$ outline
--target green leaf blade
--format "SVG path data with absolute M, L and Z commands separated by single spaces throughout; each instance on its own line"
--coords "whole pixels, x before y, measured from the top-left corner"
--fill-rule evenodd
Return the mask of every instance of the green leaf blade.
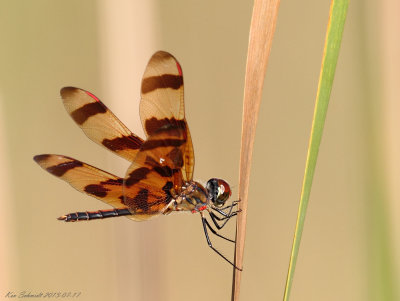
M 335 73 L 345 21 L 347 13 L 348 4 L 348 0 L 332 0 L 323 56 L 322 61 L 317 93 L 314 114 L 311 131 L 308 150 L 305 170 L 295 231 L 292 248 L 283 301 L 289 300 L 301 239 L 304 226 L 304 222 L 308 205 L 314 173 L 323 132 L 324 125 Z

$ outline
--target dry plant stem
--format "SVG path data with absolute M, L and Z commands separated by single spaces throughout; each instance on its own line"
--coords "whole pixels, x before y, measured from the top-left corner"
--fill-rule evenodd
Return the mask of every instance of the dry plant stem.
M 250 29 L 245 81 L 243 111 L 241 148 L 240 163 L 239 186 L 239 209 L 242 210 L 237 219 L 235 258 L 235 266 L 242 268 L 246 225 L 248 195 L 250 171 L 254 140 L 257 121 L 266 69 L 276 23 L 280 0 L 255 0 L 254 5 Z M 232 292 L 232 300 L 238 300 L 241 277 L 241 271 L 234 268 Z

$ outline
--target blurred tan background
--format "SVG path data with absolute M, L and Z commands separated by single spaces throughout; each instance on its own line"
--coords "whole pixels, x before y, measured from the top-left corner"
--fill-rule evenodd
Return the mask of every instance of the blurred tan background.
M 41 170 L 32 159 L 34 155 L 44 153 L 65 154 L 122 176 L 129 164 L 88 140 L 63 109 L 58 90 L 64 86 L 77 86 L 93 92 L 134 132 L 143 136 L 138 114 L 139 86 L 146 63 L 154 52 L 161 49 L 173 53 L 182 64 L 185 77 L 186 114 L 192 133 L 196 157 L 195 179 L 206 181 L 212 177 L 225 178 L 237 190 L 243 84 L 252 1 L 156 1 L 107 1 L 47 0 L 25 1 L 3 0 L 0 4 L 0 180 L 0 296 L 5 300 L 8 292 L 81 292 L 80 300 L 230 300 L 232 268 L 207 247 L 199 216 L 190 214 L 175 214 L 138 224 L 125 218 L 69 224 L 56 221 L 56 217 L 69 212 L 108 208 L 103 203 L 79 193 L 66 184 Z M 400 138 L 398 133 L 399 93 L 400 7 L 398 1 L 388 0 L 381 2 L 353 0 L 350 7 L 298 262 L 291 300 L 399 300 L 396 276 L 399 271 L 400 229 L 399 214 Z M 241 300 L 282 300 L 302 180 L 330 1 L 282 1 L 266 79 L 256 139 L 251 181 L 248 223 Z M 232 259 L 234 247 L 212 238 L 219 249 Z M 233 222 L 225 234 L 234 237 Z

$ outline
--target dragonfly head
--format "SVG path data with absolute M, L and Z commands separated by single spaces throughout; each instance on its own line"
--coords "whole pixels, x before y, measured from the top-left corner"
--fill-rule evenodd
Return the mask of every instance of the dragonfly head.
M 231 195 L 231 190 L 229 184 L 223 180 L 222 179 L 212 178 L 207 183 L 206 188 L 208 192 L 208 197 L 211 201 L 214 206 L 218 207 L 222 207 Z

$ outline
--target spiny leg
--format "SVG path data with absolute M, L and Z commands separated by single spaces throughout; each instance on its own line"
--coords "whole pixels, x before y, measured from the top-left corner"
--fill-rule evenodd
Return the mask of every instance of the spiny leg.
M 225 225 L 231 218 L 231 217 L 236 216 L 238 212 L 241 212 L 241 209 L 239 209 L 232 213 L 233 207 L 237 205 L 239 201 L 236 201 L 231 204 L 231 205 L 221 209 L 219 208 L 211 207 L 212 209 L 213 210 L 221 214 L 224 217 L 221 217 L 217 215 L 213 212 L 209 212 L 212 220 L 214 224 L 218 229 L 218 230 L 222 229 Z M 228 209 L 226 208 L 230 208 L 229 212 L 226 212 L 222 210 L 224 209 Z M 222 225 L 218 224 L 217 220 L 220 221 L 225 221 L 221 224 Z
M 228 238 L 220 234 L 215 230 L 212 228 L 208 221 L 205 217 L 202 217 L 203 221 L 203 226 L 205 222 L 206 226 L 210 229 L 212 233 L 219 237 L 224 239 L 230 242 L 236 243 L 235 242 L 235 241 Z
M 213 208 L 211 209 L 219 213 L 225 217 L 226 218 L 230 218 L 232 213 L 233 207 L 235 207 L 238 203 L 238 201 L 234 202 L 230 205 L 226 207 L 222 208 L 211 207 Z M 222 211 L 229 208 L 230 209 L 229 212 Z M 241 211 L 240 209 L 234 212 L 236 213 L 236 214 Z
M 232 217 L 238 215 L 236 214 L 242 211 L 240 210 L 238 210 L 234 212 L 229 214 L 230 215 L 223 216 L 221 217 L 215 214 L 214 212 L 210 211 L 210 215 L 212 213 L 217 220 L 219 221 L 223 221 L 228 219 L 228 220 Z
M 207 227 L 215 234 L 219 236 L 212 228 L 208 223 L 206 219 L 202 216 L 201 218 L 202 218 L 203 227 L 207 242 L 209 247 L 213 250 L 226 261 L 232 265 L 235 268 L 241 271 L 243 270 L 239 268 L 216 249 L 213 246 L 210 239 L 208 234 Z M 220 237 L 224 238 L 225 237 L 221 236 Z M 227 240 L 231 241 L 228 239 L 227 239 Z
M 217 215 L 213 212 L 209 212 L 211 218 L 214 224 L 217 228 L 219 230 L 221 230 L 232 217 L 237 215 L 237 213 L 241 211 L 240 209 L 232 213 L 233 207 L 237 205 L 238 201 L 236 201 L 231 204 L 231 205 L 221 209 L 212 207 L 212 209 L 216 211 L 217 212 L 222 213 L 220 214 L 224 216 L 222 217 L 221 217 Z M 226 209 L 226 208 L 230 208 L 229 212 L 227 213 L 221 210 Z M 218 223 L 218 221 L 223 221 L 222 225 Z
M 239 200 L 235 201 L 233 201 L 232 204 L 222 208 L 218 208 L 221 210 L 224 210 L 235 206 L 239 204 L 238 203 L 241 201 Z
M 86 221 L 90 220 L 108 218 L 113 217 L 117 217 L 127 215 L 132 215 L 132 214 L 128 209 L 124 208 L 125 209 L 117 209 L 101 210 L 90 212 L 82 212 L 70 213 L 66 215 L 64 215 L 58 218 L 58 220 L 64 220 L 65 222 Z
M 218 230 L 222 229 L 231 218 L 232 217 L 237 215 L 237 211 L 232 213 L 229 216 L 223 217 L 222 218 L 216 215 L 212 212 L 209 213 L 212 221 L 213 221 L 214 225 L 216 226 Z M 223 221 L 223 223 L 221 225 L 216 221 Z

